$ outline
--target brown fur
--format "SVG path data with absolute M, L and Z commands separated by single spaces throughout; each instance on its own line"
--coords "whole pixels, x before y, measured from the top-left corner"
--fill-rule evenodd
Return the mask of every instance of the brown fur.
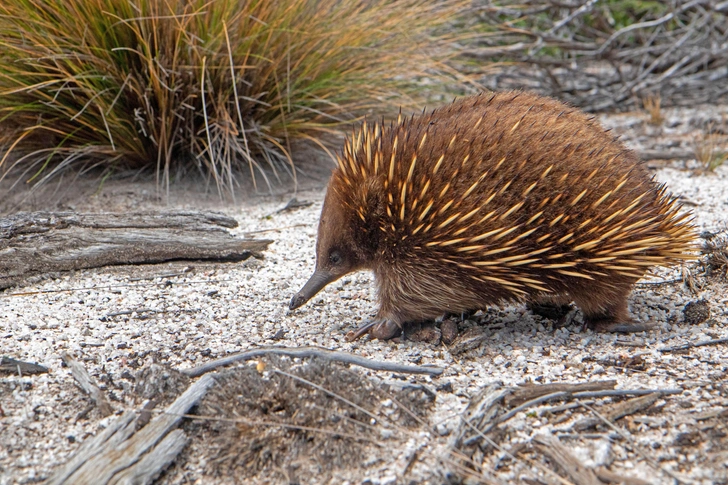
M 650 266 L 673 264 L 690 257 L 694 233 L 687 214 L 679 214 L 679 203 L 651 178 L 636 156 L 592 118 L 557 101 L 522 92 L 505 92 L 462 99 L 425 115 L 404 119 L 390 125 L 365 123 L 346 144 L 332 176 L 321 215 L 317 245 L 317 274 L 326 274 L 325 284 L 353 270 L 368 269 L 375 273 L 380 305 L 377 320 L 397 324 L 432 319 L 446 312 L 457 313 L 507 301 L 545 300 L 560 304 L 574 301 L 592 322 L 628 322 L 627 299 L 632 286 Z M 313 296 L 303 290 L 293 308 Z

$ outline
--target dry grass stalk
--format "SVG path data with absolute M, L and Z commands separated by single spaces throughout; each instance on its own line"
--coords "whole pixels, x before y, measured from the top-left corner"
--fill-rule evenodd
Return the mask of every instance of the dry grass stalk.
M 643 99 L 643 108 L 650 115 L 649 123 L 655 126 L 660 126 L 664 122 L 664 118 L 661 111 L 661 99 L 659 95 L 650 95 Z

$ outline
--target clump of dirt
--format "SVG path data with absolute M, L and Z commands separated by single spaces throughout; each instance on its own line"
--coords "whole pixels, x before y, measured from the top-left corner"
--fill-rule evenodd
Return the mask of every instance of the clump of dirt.
M 204 473 L 216 477 L 233 477 L 241 483 L 257 482 L 324 483 L 339 470 L 351 471 L 396 458 L 393 454 L 421 423 L 420 416 L 427 415 L 435 396 L 423 386 L 410 386 L 397 390 L 380 385 L 343 365 L 321 359 L 313 359 L 298 363 L 284 358 L 271 358 L 254 367 L 248 366 L 222 372 L 216 385 L 200 403 L 196 412 L 201 417 L 188 426 L 189 433 L 198 435 L 193 441 L 204 444 L 207 465 Z

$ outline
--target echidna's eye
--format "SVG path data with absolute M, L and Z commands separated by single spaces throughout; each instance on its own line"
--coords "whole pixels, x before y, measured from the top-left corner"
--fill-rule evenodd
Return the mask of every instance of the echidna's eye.
M 337 265 L 341 263 L 342 259 L 341 255 L 338 251 L 334 250 L 329 255 L 329 262 L 333 265 Z

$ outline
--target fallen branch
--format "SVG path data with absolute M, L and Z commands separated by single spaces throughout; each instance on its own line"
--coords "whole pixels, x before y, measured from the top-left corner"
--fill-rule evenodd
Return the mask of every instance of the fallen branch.
M 375 370 L 414 374 L 425 374 L 437 376 L 441 375 L 445 369 L 432 366 L 411 366 L 373 360 L 352 354 L 343 352 L 314 347 L 287 348 L 283 347 L 265 347 L 236 354 L 209 362 L 200 366 L 179 371 L 190 377 L 197 377 L 220 367 L 243 361 L 249 360 L 268 355 L 282 355 L 297 358 L 308 358 L 317 357 L 359 366 Z
M 113 409 L 100 390 L 95 384 L 83 365 L 73 358 L 68 354 L 64 352 L 61 356 L 62 360 L 69 368 L 73 377 L 84 392 L 89 395 L 99 410 L 100 414 L 104 417 L 113 413 Z
M 131 411 L 127 411 L 114 421 L 105 429 L 94 437 L 86 440 L 71 458 L 70 460 L 63 465 L 51 476 L 45 485 L 70 485 L 74 482 L 67 480 L 72 474 L 86 463 L 93 460 L 107 448 L 112 448 L 117 444 L 124 441 L 133 433 L 134 429 L 135 413 Z
M 499 383 L 494 383 L 484 388 L 480 393 L 472 398 L 463 412 L 461 418 L 461 424 L 454 436 L 451 447 L 457 449 L 463 446 L 468 446 L 478 441 L 495 427 L 499 422 L 498 417 L 503 408 L 505 399 L 515 388 L 505 388 Z M 469 431 L 476 431 L 468 437 Z
M 653 394 L 667 395 L 676 394 L 680 394 L 685 391 L 680 388 L 675 388 L 673 389 L 640 389 L 632 390 L 628 389 L 612 390 L 589 392 L 584 392 L 574 393 L 572 397 L 577 399 L 584 398 L 615 397 L 637 396 Z
M 210 285 L 229 282 L 233 279 L 225 279 L 221 280 L 206 280 L 184 281 L 174 282 L 168 281 L 126 284 L 110 285 L 99 286 L 77 287 L 57 289 L 26 291 L 7 293 L 0 294 L 0 298 L 29 296 L 43 294 L 66 293 L 81 291 L 89 291 L 116 290 L 122 288 L 148 288 L 156 286 L 175 286 L 182 285 L 186 286 L 199 284 L 200 285 Z
M 658 396 L 654 399 L 662 395 L 683 393 L 683 389 L 674 389 L 630 390 L 625 390 L 582 391 L 582 392 L 559 391 L 544 395 L 522 404 L 512 409 L 498 418 L 498 423 L 504 422 L 512 418 L 518 413 L 523 411 L 529 408 L 543 403 L 562 399 L 564 400 L 584 398 L 613 397 L 636 396 L 634 395 Z M 586 387 L 586 385 L 598 385 L 601 383 L 584 383 L 586 384 L 568 385 L 557 385 L 553 386 L 565 388 L 565 386 L 582 387 Z M 602 386 L 611 384 L 613 386 L 615 381 L 603 381 Z M 631 412 L 635 412 L 640 409 L 636 409 Z M 544 387 L 553 385 L 544 385 Z M 508 397 L 505 401 L 508 402 Z M 631 402 L 636 400 L 626 401 Z
M 132 485 L 151 484 L 161 471 L 165 469 L 171 464 L 186 445 L 188 440 L 184 432 L 179 429 L 175 429 L 165 436 L 162 441 L 155 446 L 152 450 L 141 458 L 136 464 L 114 476 L 113 481 L 113 485 Z
M 481 435 L 489 433 L 496 426 L 509 420 L 519 413 L 527 409 L 547 402 L 559 400 L 563 401 L 609 397 L 646 396 L 645 401 L 665 395 L 682 393 L 683 389 L 611 389 L 617 384 L 613 379 L 604 381 L 577 383 L 558 383 L 539 385 L 533 385 L 505 388 L 498 384 L 489 385 L 479 394 L 471 399 L 463 413 L 463 421 L 467 423 L 466 427 L 461 426 L 454 436 L 452 448 L 472 445 L 481 439 Z M 467 431 L 471 427 L 477 428 L 478 434 L 472 434 Z M 515 404 L 519 405 L 508 410 L 504 410 Z M 632 405 L 639 401 L 633 400 Z
M 0 289 L 21 284 L 45 274 L 113 265 L 158 263 L 173 260 L 198 260 L 241 261 L 265 249 L 271 241 L 240 239 L 230 234 L 227 229 L 238 225 L 234 219 L 216 212 L 180 212 L 79 214 L 71 212 L 48 212 L 20 213 L 0 220 L 0 251 L 4 256 L 0 261 Z

